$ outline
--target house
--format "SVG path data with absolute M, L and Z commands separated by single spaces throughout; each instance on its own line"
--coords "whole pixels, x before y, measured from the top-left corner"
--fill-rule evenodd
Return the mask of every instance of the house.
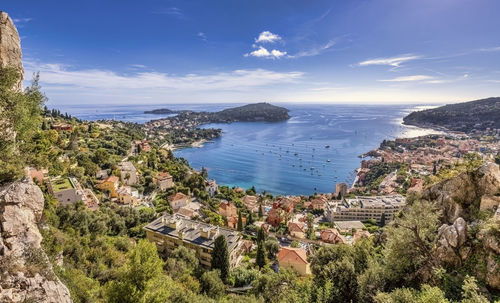
M 239 187 L 235 187 L 237 188 L 234 188 L 234 192 L 237 193 L 243 193 L 245 192 L 244 188 Z
M 320 231 L 320 236 L 322 241 L 327 243 L 336 244 L 345 244 L 346 242 L 345 238 L 340 234 L 338 230 L 333 228 L 328 228 L 330 229 L 325 229 Z
M 139 174 L 132 162 L 128 161 L 123 161 L 118 164 L 120 171 L 120 181 L 127 185 L 136 185 L 139 179 Z
M 118 177 L 114 176 L 109 176 L 96 185 L 96 188 L 98 188 L 102 190 L 108 191 L 109 195 L 112 199 L 117 197 L 117 193 L 116 192 L 118 189 L 119 185 L 119 181 Z
M 129 186 L 124 185 L 126 186 L 121 186 L 117 191 L 118 201 L 123 204 L 135 206 L 139 204 L 140 200 L 140 197 L 138 191 Z
M 96 179 L 104 179 L 108 177 L 108 173 L 107 170 L 98 170 L 95 175 Z
M 236 217 L 238 216 L 237 207 L 231 202 L 229 202 L 225 200 L 224 200 L 219 204 L 219 208 L 218 213 L 223 216 L 227 218 L 232 217 Z
M 134 142 L 135 148 L 134 153 L 139 153 L 142 151 L 146 152 L 150 152 L 151 149 L 149 144 L 147 140 L 137 140 L 135 141 Z
M 183 246 L 194 250 L 202 266 L 210 268 L 211 264 L 212 252 L 214 248 L 214 241 L 220 235 L 224 236 L 226 240 L 228 250 L 230 267 L 233 268 L 237 266 L 241 260 L 241 254 L 244 250 L 241 237 L 237 231 L 193 220 L 179 214 L 170 215 L 166 214 L 161 217 L 153 221 L 144 227 L 147 239 L 156 244 L 158 250 L 161 255 L 168 255 L 178 247 Z
M 289 222 L 288 225 L 288 229 L 291 236 L 294 237 L 298 238 L 303 239 L 306 237 L 306 229 L 307 231 L 305 224 L 302 222 Z
M 338 230 L 342 233 L 352 233 L 352 231 L 362 230 L 364 227 L 363 223 L 360 221 L 337 221 L 334 223 L 337 230 Z
M 252 195 L 245 195 L 242 199 L 242 203 L 244 204 L 247 209 L 254 213 L 257 213 L 259 209 L 259 205 L 257 197 Z
M 187 206 L 190 202 L 190 200 L 188 196 L 180 192 L 178 192 L 168 197 L 168 200 L 170 205 L 174 211 L 178 211 L 181 207 Z
M 311 201 L 310 208 L 314 209 L 315 210 L 324 210 L 325 208 L 325 206 L 328 200 L 327 199 L 325 196 L 320 196 L 312 200 Z
M 43 184 L 45 179 L 48 177 L 48 170 L 46 169 L 42 169 L 38 170 L 35 168 L 31 167 L 27 167 L 26 170 L 27 170 L 27 174 L 31 180 L 35 181 L 39 184 Z
M 278 262 L 280 267 L 290 269 L 295 271 L 301 275 L 305 276 L 311 274 L 310 264 L 307 260 L 306 250 L 301 248 L 281 247 L 278 256 Z
M 99 207 L 99 203 L 100 203 L 98 199 L 94 193 L 91 189 L 84 189 L 84 192 L 83 201 L 88 209 L 92 211 L 94 211 L 98 209 Z
M 60 124 L 56 124 L 52 125 L 52 129 L 59 131 L 72 131 L 73 129 L 72 125 L 64 123 L 58 123 Z
M 272 209 L 268 212 L 267 222 L 272 226 L 276 227 L 282 222 L 286 221 L 290 217 L 293 212 L 294 206 L 293 200 L 286 198 L 281 197 L 276 200 L 273 204 Z
M 75 178 L 60 178 L 58 179 L 54 179 L 49 182 L 49 192 L 58 200 L 61 205 L 65 205 L 78 202 L 83 200 L 83 195 L 84 195 L 83 191 L 81 187 Z
M 160 190 L 163 191 L 170 188 L 174 186 L 173 177 L 167 172 L 161 172 L 157 174 L 156 179 L 156 183 Z
M 218 186 L 215 180 L 210 180 L 207 185 L 206 188 L 207 193 L 212 197 L 216 194 L 218 190 Z

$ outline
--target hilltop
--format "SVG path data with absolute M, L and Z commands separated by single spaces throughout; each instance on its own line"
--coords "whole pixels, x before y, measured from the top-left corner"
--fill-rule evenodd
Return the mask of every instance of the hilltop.
M 454 131 L 460 131 L 468 133 L 478 130 L 486 130 L 486 128 L 500 128 L 500 96 L 490 98 L 455 104 L 451 104 L 436 108 L 414 112 L 403 118 L 404 124 L 424 127 L 439 128 L 443 128 Z

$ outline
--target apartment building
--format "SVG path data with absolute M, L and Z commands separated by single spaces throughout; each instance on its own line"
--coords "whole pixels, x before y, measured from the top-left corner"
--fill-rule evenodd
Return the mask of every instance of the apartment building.
M 233 268 L 237 266 L 241 259 L 241 254 L 244 248 L 239 233 L 227 228 L 220 227 L 197 221 L 192 220 L 185 216 L 180 214 L 166 214 L 145 226 L 146 238 L 157 245 L 159 253 L 163 255 L 168 255 L 179 246 L 183 246 L 194 250 L 201 264 L 206 267 L 211 267 L 211 256 L 214 246 L 214 241 L 219 235 L 223 235 L 226 239 L 228 248 L 230 267 Z
M 386 223 L 392 221 L 395 214 L 405 206 L 406 202 L 405 196 L 397 195 L 389 196 L 360 196 L 350 199 L 329 201 L 325 208 L 325 217 L 329 219 L 331 222 L 338 221 L 363 221 L 369 219 L 375 219 L 379 224 L 381 221 L 384 214 Z

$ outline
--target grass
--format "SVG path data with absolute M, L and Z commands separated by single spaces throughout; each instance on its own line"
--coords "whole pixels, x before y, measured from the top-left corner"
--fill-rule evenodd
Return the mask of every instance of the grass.
M 60 179 L 56 181 L 55 180 L 52 184 L 54 191 L 54 192 L 58 192 L 64 190 L 70 189 L 74 187 L 73 186 L 71 182 L 70 182 L 68 178 L 63 178 L 65 179 Z

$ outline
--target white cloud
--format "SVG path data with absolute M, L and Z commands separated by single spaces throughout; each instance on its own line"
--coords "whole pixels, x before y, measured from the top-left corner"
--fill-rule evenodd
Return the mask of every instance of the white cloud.
M 273 43 L 282 39 L 279 35 L 271 33 L 270 31 L 262 31 L 264 32 L 260 33 L 259 37 L 255 39 L 255 42 L 258 43 Z
M 265 48 L 261 46 L 260 45 L 258 49 L 243 55 L 246 57 L 250 56 L 264 58 L 278 59 L 286 55 L 288 53 L 285 51 L 281 51 L 274 49 L 270 51 L 269 51 Z
M 421 58 L 421 56 L 413 55 L 402 55 L 402 56 L 383 58 L 378 58 L 366 60 L 359 63 L 358 64 L 359 66 L 378 65 L 386 65 L 395 67 L 399 67 L 402 63 L 404 63 L 408 61 L 415 60 Z
M 72 69 L 68 66 L 60 64 L 35 64 L 31 62 L 24 62 L 27 76 L 35 71 L 40 71 L 41 83 L 47 88 L 65 86 L 69 92 L 70 88 L 106 90 L 154 90 L 181 91 L 191 92 L 192 91 L 235 90 L 235 91 L 275 84 L 294 82 L 302 78 L 303 73 L 298 71 L 286 72 L 279 72 L 263 69 L 244 69 L 212 74 L 195 74 L 177 75 L 155 72 L 139 72 L 131 74 L 121 74 L 108 70 L 92 69 L 78 70 Z
M 486 52 L 493 52 L 500 51 L 500 46 L 496 47 L 484 48 L 479 49 L 479 51 Z
M 312 48 L 304 51 L 298 52 L 297 54 L 288 56 L 291 58 L 298 58 L 302 57 L 315 56 L 320 54 L 329 49 L 336 44 L 334 40 L 332 40 L 327 43 L 319 47 Z
M 425 75 L 413 75 L 411 76 L 406 76 L 398 77 L 391 79 L 379 80 L 377 81 L 384 82 L 404 82 L 421 81 L 430 80 L 431 82 L 434 77 Z
M 15 24 L 18 23 L 26 23 L 31 21 L 33 19 L 31 18 L 13 18 L 12 20 Z
M 204 41 L 207 41 L 207 37 L 205 33 L 204 32 L 200 32 L 196 35 L 199 37 Z

